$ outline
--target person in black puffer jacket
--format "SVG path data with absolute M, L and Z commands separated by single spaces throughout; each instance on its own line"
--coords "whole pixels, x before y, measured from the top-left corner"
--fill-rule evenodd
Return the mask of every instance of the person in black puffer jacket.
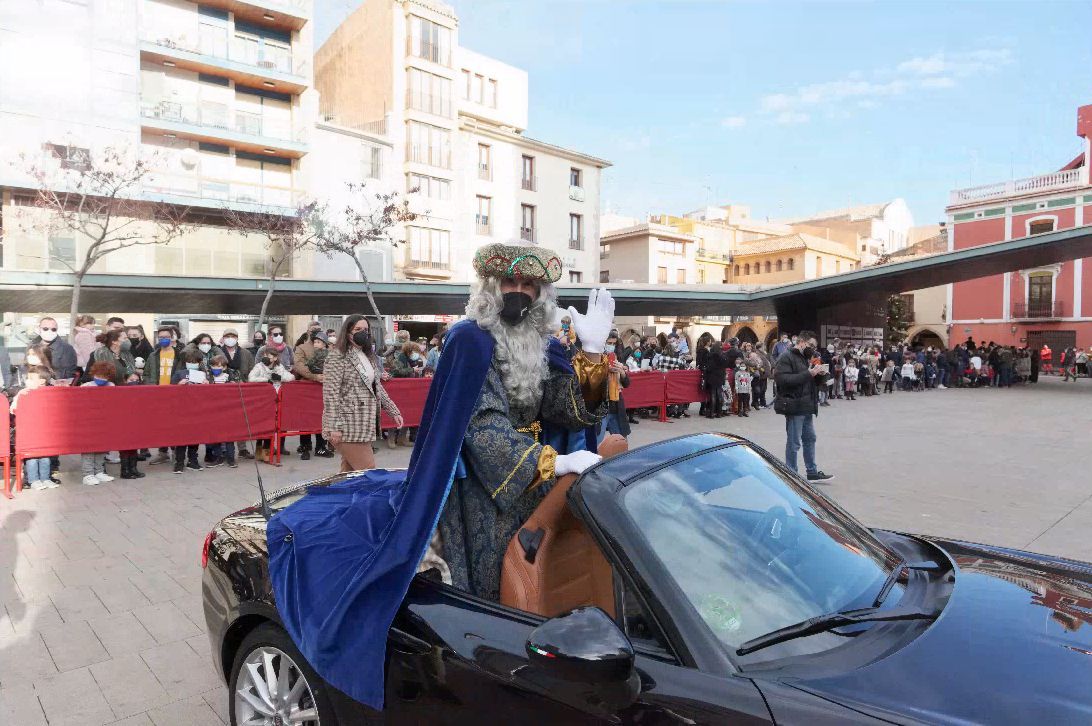
M 814 418 L 818 413 L 817 379 L 822 376 L 822 369 L 811 361 L 815 354 L 817 342 L 815 334 L 811 331 L 801 331 L 798 335 L 798 342 L 775 363 L 774 374 L 777 390 L 775 401 L 775 412 L 786 417 L 786 463 L 791 470 L 797 471 L 797 453 L 803 447 L 807 480 L 812 481 L 829 481 L 834 477 L 819 470 L 815 460 L 815 448 L 816 438 Z

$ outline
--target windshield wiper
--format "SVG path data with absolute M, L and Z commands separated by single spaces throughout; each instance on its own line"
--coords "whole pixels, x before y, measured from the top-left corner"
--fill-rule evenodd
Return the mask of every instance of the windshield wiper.
M 884 601 L 902 574 L 903 570 L 932 570 L 939 569 L 937 563 L 928 561 L 922 562 L 909 562 L 905 560 L 900 560 L 888 575 L 876 596 L 873 603 L 873 607 L 879 607 Z
M 790 626 L 785 627 L 747 641 L 737 648 L 736 653 L 743 656 L 779 643 L 827 631 L 842 626 L 872 622 L 929 619 L 935 618 L 937 613 L 908 609 L 895 609 L 863 608 L 820 615 Z

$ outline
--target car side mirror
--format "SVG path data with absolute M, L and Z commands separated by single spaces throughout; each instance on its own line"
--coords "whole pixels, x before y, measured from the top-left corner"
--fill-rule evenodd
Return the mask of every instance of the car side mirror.
M 634 667 L 634 652 L 630 641 L 609 616 L 597 607 L 581 607 L 547 621 L 532 632 L 526 643 L 531 669 L 524 676 L 559 700 L 603 716 L 612 714 L 633 704 L 640 690 L 640 679 Z

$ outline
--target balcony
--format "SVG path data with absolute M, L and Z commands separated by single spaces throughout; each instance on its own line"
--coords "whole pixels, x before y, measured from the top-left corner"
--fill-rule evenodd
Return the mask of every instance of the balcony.
M 532 191 L 532 192 L 537 190 L 537 178 L 533 176 L 531 177 L 526 177 L 522 178 L 521 183 L 521 188 L 526 191 Z
M 235 13 L 236 19 L 286 30 L 300 30 L 312 17 L 312 0 L 201 0 L 202 5 Z
M 478 171 L 478 176 L 480 180 L 488 181 L 492 181 L 491 166 L 484 164 L 480 164 Z
M 406 150 L 406 161 L 419 163 L 443 169 L 450 169 L 450 150 L 434 146 L 415 145 L 409 144 Z
M 235 81 L 252 87 L 265 88 L 286 93 L 301 93 L 309 87 L 308 74 L 311 66 L 306 59 L 294 58 L 291 50 L 263 44 L 241 37 L 236 37 L 229 43 L 226 37 L 203 37 L 199 40 L 184 33 L 174 35 L 147 35 L 140 40 L 141 58 L 192 71 L 228 77 Z
M 476 218 L 476 234 L 482 236 L 492 236 L 492 230 L 490 220 L 487 216 L 478 215 Z
M 1081 168 L 1056 172 L 1049 174 L 986 185 L 955 190 L 950 193 L 949 206 L 957 206 L 1029 195 L 1088 186 L 1087 168 Z
M 1015 319 L 1033 319 L 1037 320 L 1050 319 L 1056 319 L 1064 317 L 1064 307 L 1062 301 L 1056 301 L 1052 303 L 1048 302 L 1017 303 L 1013 303 L 1012 316 Z
M 520 239 L 531 243 L 535 243 L 535 231 L 533 228 L 521 227 L 520 232 Z
M 163 100 L 143 99 L 141 105 L 142 127 L 163 133 L 213 143 L 228 143 L 236 148 L 255 153 L 273 153 L 298 159 L 307 151 L 306 130 L 302 127 L 294 129 L 287 121 L 268 118 L 260 114 L 231 110 L 226 104 L 209 102 L 191 103 Z
M 569 198 L 574 201 L 581 202 L 585 202 L 585 192 L 583 188 L 578 186 L 569 186 Z
M 259 209 L 266 210 L 270 208 L 287 213 L 296 208 L 303 198 L 303 192 L 289 188 L 255 184 L 192 174 L 181 174 L 169 172 L 150 171 L 143 184 L 144 195 L 155 200 L 194 206 L 217 208 L 228 206 L 246 209 Z
M 444 260 L 422 259 L 417 258 L 411 249 L 407 249 L 402 271 L 407 277 L 431 279 L 449 279 L 452 274 L 449 261 Z
M 571 238 L 569 240 L 569 249 L 574 250 L 584 250 L 584 245 L 582 237 L 577 239 Z
M 696 257 L 703 260 L 720 263 L 731 261 L 731 256 L 728 254 L 717 252 L 704 248 L 698 248 L 696 252 Z
M 452 103 L 450 98 L 441 95 L 409 90 L 407 94 L 407 108 L 447 118 L 452 117 Z
M 450 48 L 419 39 L 408 37 L 406 55 L 416 58 L 418 58 L 428 61 L 450 68 L 452 65 Z

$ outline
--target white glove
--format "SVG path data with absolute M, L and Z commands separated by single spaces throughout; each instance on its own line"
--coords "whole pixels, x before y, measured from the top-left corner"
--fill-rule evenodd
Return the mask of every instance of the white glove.
M 559 477 L 568 474 L 581 474 L 587 469 L 600 461 L 602 457 L 595 453 L 584 450 L 580 450 L 567 454 L 561 454 L 556 457 L 554 468 L 555 472 L 555 476 Z
M 590 291 L 586 314 L 581 314 L 571 305 L 568 310 L 575 332 L 585 352 L 596 354 L 604 353 L 606 339 L 610 332 L 614 318 L 615 304 L 610 292 L 605 287 Z

